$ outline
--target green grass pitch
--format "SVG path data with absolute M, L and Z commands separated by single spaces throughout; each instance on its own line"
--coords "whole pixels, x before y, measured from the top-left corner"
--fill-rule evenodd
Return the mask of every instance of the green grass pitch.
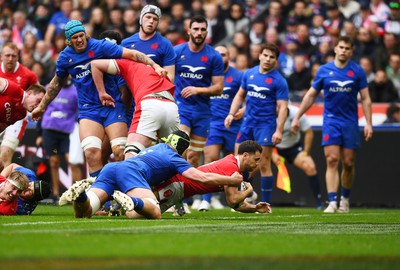
M 272 215 L 232 213 L 229 209 L 197 212 L 181 217 L 175 217 L 170 214 L 164 214 L 162 220 L 130 220 L 124 217 L 112 217 L 96 216 L 89 219 L 74 219 L 71 205 L 62 207 L 39 205 L 33 216 L 0 217 L 0 269 L 125 269 L 247 269 L 394 269 L 400 269 L 400 210 L 390 209 L 370 209 L 352 208 L 349 214 L 326 214 L 311 208 L 294 208 L 274 207 Z

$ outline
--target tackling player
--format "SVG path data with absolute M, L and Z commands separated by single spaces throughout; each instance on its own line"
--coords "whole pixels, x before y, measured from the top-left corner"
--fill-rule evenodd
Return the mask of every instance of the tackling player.
M 35 73 L 34 73 L 19 62 L 19 51 L 17 46 L 13 43 L 5 43 L 2 48 L 1 55 L 1 62 L 0 77 L 8 79 L 16 83 L 25 91 L 30 86 L 34 84 L 38 84 L 38 79 Z M 3 135 L 3 139 L 1 143 L 1 158 L 2 164 L 5 168 L 11 163 L 14 153 L 24 135 L 28 121 L 27 116 L 23 119 L 18 121 L 12 125 L 7 127 Z
M 109 139 L 116 160 L 122 160 L 124 147 L 126 142 L 127 130 L 125 115 L 125 108 L 121 101 L 116 104 L 115 108 L 104 106 L 109 104 L 102 104 L 98 97 L 98 93 L 92 78 L 90 70 L 90 61 L 97 59 L 112 58 L 116 59 L 127 58 L 152 66 L 160 75 L 165 73 L 165 70 L 144 54 L 137 51 L 124 48 L 106 40 L 96 40 L 89 37 L 82 23 L 76 20 L 69 21 L 65 28 L 65 33 L 68 45 L 60 54 L 56 64 L 56 74 L 48 86 L 48 90 L 42 102 L 32 113 L 32 119 L 36 120 L 42 116 L 49 103 L 54 99 L 66 82 L 69 74 L 72 76 L 73 82 L 78 91 L 78 101 L 81 145 L 84 151 L 89 170 L 90 176 L 97 176 L 103 166 L 101 149 L 102 147 L 102 140 L 106 134 Z M 104 82 L 106 88 L 109 94 L 114 95 L 119 92 L 118 86 L 115 82 L 115 78 L 110 75 L 106 75 Z

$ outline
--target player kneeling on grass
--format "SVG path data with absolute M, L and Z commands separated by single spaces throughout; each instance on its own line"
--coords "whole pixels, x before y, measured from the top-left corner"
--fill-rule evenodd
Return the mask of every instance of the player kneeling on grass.
M 135 210 L 129 217 L 134 218 L 139 217 L 143 217 L 151 219 L 157 219 L 161 218 L 161 211 L 156 197 L 153 193 L 150 187 L 159 184 L 177 174 L 181 174 L 189 179 L 211 185 L 228 185 L 239 186 L 243 179 L 242 175 L 235 173 L 229 176 L 203 172 L 193 167 L 181 156 L 188 147 L 190 143 L 190 137 L 183 131 L 179 130 L 171 133 L 165 141 L 165 144 L 158 144 L 141 151 L 138 155 L 120 162 L 113 162 L 106 165 L 101 171 L 93 183 L 93 179 L 86 179 L 78 182 L 71 186 L 60 198 L 59 204 L 63 205 L 73 201 L 74 211 L 76 217 L 90 217 L 107 201 L 112 197 L 121 205 L 124 210 L 129 211 Z M 85 190 L 92 184 L 90 188 L 86 193 Z
M 239 212 L 252 213 L 256 212 L 263 213 L 270 213 L 271 211 L 269 204 L 265 202 L 260 202 L 256 205 L 246 202 L 245 199 L 253 192 L 253 188 L 249 182 L 242 182 L 241 187 L 236 187 L 225 185 L 217 185 L 212 186 L 190 180 L 181 175 L 175 175 L 175 176 L 159 185 L 154 188 L 156 195 L 160 202 L 161 211 L 164 212 L 170 207 L 185 199 L 197 194 L 204 194 L 224 191 L 226 196 L 226 200 L 229 206 Z M 231 175 L 236 172 L 240 173 L 253 171 L 258 165 L 260 161 L 262 148 L 257 142 L 249 140 L 241 143 L 238 149 L 238 154 L 235 156 L 231 154 L 217 161 L 199 167 L 198 169 L 204 172 L 212 172 L 227 175 Z M 131 212 L 125 213 L 129 216 Z

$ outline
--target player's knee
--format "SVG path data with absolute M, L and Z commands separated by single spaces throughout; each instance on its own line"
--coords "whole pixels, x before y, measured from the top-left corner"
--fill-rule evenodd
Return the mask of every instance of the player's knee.
M 102 143 L 101 139 L 95 136 L 89 136 L 87 137 L 81 141 L 81 146 L 84 152 L 85 151 L 89 150 L 92 148 L 98 149 L 102 149 Z
M 15 151 L 18 146 L 20 141 L 16 138 L 11 137 L 7 136 L 4 136 L 2 143 L 1 142 L 1 147 L 7 147 L 11 149 L 13 151 Z
M 151 209 L 151 210 L 146 212 L 148 212 L 148 215 L 146 215 L 147 218 L 154 219 L 161 219 L 161 212 L 158 201 L 156 199 L 152 198 L 143 198 L 143 202 L 144 202 L 146 208 Z
M 111 145 L 112 151 L 114 155 L 116 161 L 120 161 L 124 159 L 124 151 L 126 143 L 127 137 L 119 137 L 114 139 L 110 141 Z

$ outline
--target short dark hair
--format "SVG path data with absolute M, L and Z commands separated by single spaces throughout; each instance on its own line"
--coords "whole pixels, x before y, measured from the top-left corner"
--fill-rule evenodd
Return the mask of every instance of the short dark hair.
M 259 144 L 255 141 L 251 140 L 247 140 L 241 143 L 240 144 L 238 148 L 238 154 L 242 154 L 246 152 L 250 154 L 255 154 L 257 151 L 261 153 L 262 152 L 262 148 L 260 144 Z
M 268 44 L 263 44 L 261 47 L 260 53 L 261 55 L 264 50 L 269 50 L 273 52 L 275 54 L 276 58 L 278 58 L 280 54 L 279 47 L 276 45 L 272 43 L 266 43 Z
M 194 22 L 201 23 L 206 23 L 206 27 L 208 27 L 208 23 L 207 20 L 204 16 L 200 15 L 196 15 L 192 17 L 190 21 L 189 27 L 191 28 L 191 27 Z
M 109 30 L 105 30 L 99 35 L 99 39 L 103 39 L 107 38 L 115 41 L 117 45 L 120 45 L 122 41 L 122 39 L 121 35 L 117 31 Z
M 337 40 L 336 45 L 338 45 L 341 41 L 347 44 L 350 44 L 351 48 L 353 48 L 354 43 L 352 39 L 348 36 L 340 36 Z

